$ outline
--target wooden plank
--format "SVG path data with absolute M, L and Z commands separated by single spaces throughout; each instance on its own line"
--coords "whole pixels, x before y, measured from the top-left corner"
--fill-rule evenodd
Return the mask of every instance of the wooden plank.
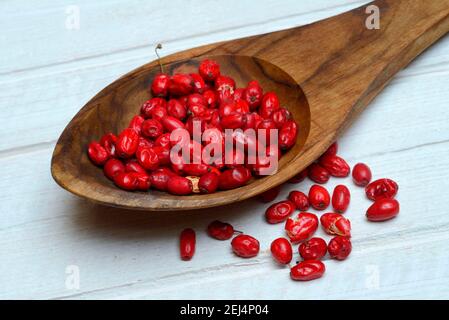
M 0 160 L 0 165 L 6 173 L 0 184 L 0 211 L 3 218 L 0 222 L 0 247 L 2 252 L 7 252 L 7 263 L 0 265 L 2 280 L 1 297 L 17 298 L 108 297 L 135 297 L 139 295 L 157 298 L 165 286 L 173 286 L 167 294 L 183 296 L 182 288 L 175 294 L 179 282 L 197 281 L 200 277 L 206 283 L 191 297 L 221 297 L 208 283 L 217 277 L 225 288 L 226 277 L 250 278 L 249 287 L 261 276 L 274 270 L 268 251 L 270 240 L 283 235 L 282 225 L 267 225 L 263 217 L 264 206 L 253 200 L 231 206 L 197 212 L 148 214 L 91 205 L 68 194 L 55 185 L 49 174 L 50 147 L 33 152 L 9 156 Z M 350 159 L 351 165 L 358 161 L 368 161 L 376 177 L 390 176 L 400 183 L 399 201 L 403 199 L 400 217 L 387 223 L 377 224 L 365 222 L 364 213 L 370 202 L 363 197 L 363 189 L 353 187 L 353 201 L 347 215 L 353 223 L 355 263 L 348 262 L 338 271 L 334 270 L 331 262 L 327 280 L 332 277 L 349 282 L 348 288 L 356 288 L 339 294 L 356 295 L 360 288 L 352 283 L 352 271 L 359 267 L 357 261 L 363 258 L 384 268 L 395 263 L 405 266 L 422 262 L 424 268 L 428 260 L 420 246 L 434 246 L 433 256 L 440 256 L 432 268 L 445 268 L 440 260 L 449 256 L 437 241 L 446 236 L 449 226 L 448 215 L 443 208 L 448 202 L 447 196 L 434 190 L 446 190 L 449 186 L 449 173 L 445 169 L 449 143 L 428 145 L 398 152 L 376 155 L 369 155 L 370 146 L 351 139 L 343 144 L 342 155 Z M 202 231 L 210 221 L 216 218 L 232 222 L 236 228 L 255 236 L 261 240 L 262 252 L 257 259 L 243 260 L 232 255 L 228 243 L 211 240 Z M 181 229 L 188 226 L 194 227 L 198 232 L 198 253 L 190 263 L 179 261 L 177 250 L 177 238 Z M 65 285 L 65 267 L 76 264 L 80 269 L 81 279 L 80 290 L 66 290 Z M 335 281 L 326 281 L 321 285 L 306 285 L 310 297 L 323 293 L 322 286 L 335 286 Z M 248 287 L 242 291 L 226 291 L 229 297 L 248 297 L 250 292 Z M 395 295 L 396 277 L 385 277 L 385 285 Z M 310 181 L 298 186 L 289 185 L 283 190 L 282 197 L 295 187 L 307 191 Z M 333 179 L 328 185 L 329 189 L 340 183 L 352 183 L 348 179 Z M 291 285 L 285 272 L 279 274 L 286 282 L 278 282 L 279 287 Z M 418 249 L 417 256 L 410 260 L 410 250 L 403 250 L 402 246 Z M 421 292 L 411 286 L 408 296 L 419 296 Z M 416 279 L 426 284 L 427 278 L 420 272 Z M 282 297 L 290 297 L 293 288 Z M 259 286 L 260 292 L 269 294 Z M 403 132 L 411 135 L 413 130 Z M 408 274 L 400 274 L 407 279 Z
M 0 4 L 1 24 L 4 36 L 0 38 L 0 46 L 7 49 L 3 53 L 0 68 L 0 75 L 31 69 L 40 69 L 45 66 L 51 66 L 82 59 L 122 52 L 126 50 L 142 48 L 151 49 L 157 42 L 170 43 L 203 35 L 203 44 L 212 40 L 208 35 L 243 27 L 252 30 L 257 26 L 257 33 L 267 27 L 264 31 L 272 31 L 285 26 L 272 23 L 278 19 L 289 19 L 295 16 L 298 24 L 308 20 L 297 16 L 312 11 L 315 18 L 321 17 L 317 11 L 330 8 L 342 12 L 367 2 L 367 1 L 344 0 L 302 1 L 300 5 L 294 0 L 284 1 L 282 5 L 273 0 L 260 1 L 257 6 L 237 0 L 221 1 L 179 0 L 166 2 L 131 0 L 124 5 L 122 1 L 90 1 L 84 0 L 74 3 L 67 1 L 63 2 L 54 0 L 31 6 L 25 1 L 4 1 Z M 322 16 L 327 16 L 323 11 Z

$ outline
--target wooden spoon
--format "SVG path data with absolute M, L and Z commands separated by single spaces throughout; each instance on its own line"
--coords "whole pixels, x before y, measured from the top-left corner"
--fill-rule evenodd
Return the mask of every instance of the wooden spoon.
M 257 195 L 290 179 L 322 154 L 326 149 L 356 117 L 400 69 L 404 67 L 425 49 L 449 31 L 449 0 L 418 1 L 414 0 L 379 0 L 343 14 L 302 27 L 204 46 L 167 56 L 163 60 L 166 70 L 171 73 L 194 70 L 201 59 L 210 58 L 217 60 L 221 65 L 222 73 L 234 77 L 240 87 L 245 86 L 248 80 L 255 79 L 261 83 L 265 91 L 272 90 L 279 94 L 282 105 L 289 109 L 300 126 L 300 133 L 296 146 L 282 158 L 277 174 L 256 180 L 241 188 L 207 195 L 175 196 L 157 191 L 143 192 L 129 192 L 118 189 L 112 182 L 105 178 L 101 169 L 94 166 L 86 156 L 87 144 L 93 140 L 97 140 L 106 132 L 119 132 L 125 127 L 144 101 L 151 97 L 148 88 L 154 75 L 159 72 L 158 62 L 154 61 L 127 74 L 105 88 L 83 107 L 65 129 L 58 141 L 54 151 L 51 168 L 52 174 L 57 183 L 70 192 L 101 204 L 140 210 L 181 210 L 205 208 L 237 202 Z M 380 14 L 380 29 L 369 29 L 365 24 L 371 13 L 367 7 L 372 5 L 378 6 Z

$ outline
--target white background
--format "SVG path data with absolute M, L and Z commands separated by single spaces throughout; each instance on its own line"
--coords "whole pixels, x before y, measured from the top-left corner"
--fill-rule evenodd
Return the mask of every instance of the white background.
M 303 25 L 356 7 L 367 2 L 350 0 L 176 1 L 87 1 L 41 1 L 7 0 L 0 3 L 0 169 L 0 298 L 68 299 L 109 298 L 226 298 L 232 299 L 387 298 L 449 298 L 449 214 L 448 210 L 449 108 L 449 38 L 445 37 L 399 74 L 340 139 L 340 154 L 352 164 L 363 161 L 370 165 L 375 178 L 391 177 L 400 184 L 401 214 L 392 221 L 377 224 L 367 222 L 363 214 L 370 203 L 349 179 L 332 179 L 328 187 L 344 182 L 351 186 L 353 200 L 347 215 L 353 224 L 353 251 L 347 262 L 326 261 L 327 271 L 323 278 L 305 284 L 289 280 L 289 270 L 274 264 L 268 250 L 271 240 L 284 234 L 282 225 L 267 225 L 263 216 L 266 206 L 252 200 L 222 208 L 191 212 L 155 213 L 134 212 L 98 206 L 77 198 L 58 187 L 50 176 L 50 159 L 57 138 L 71 118 L 98 91 L 123 74 L 155 58 L 153 49 L 156 43 L 163 42 L 165 54 L 204 44 Z M 257 258 L 246 260 L 233 256 L 229 243 L 212 240 L 205 235 L 204 228 L 214 219 L 229 221 L 238 229 L 257 237 L 261 243 L 261 252 Z M 178 234 L 185 226 L 197 229 L 197 253 L 191 262 L 180 262 L 178 251 Z M 293 189 L 308 190 L 310 182 L 297 185 L 285 185 L 281 198 Z M 73 287 L 73 270 L 79 270 L 79 288 Z M 79 9 L 79 29 L 74 16 Z

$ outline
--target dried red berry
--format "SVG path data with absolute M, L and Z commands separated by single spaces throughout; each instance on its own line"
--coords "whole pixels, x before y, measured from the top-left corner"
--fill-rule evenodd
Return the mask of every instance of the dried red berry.
M 338 156 L 334 155 L 327 155 L 325 156 L 320 158 L 319 162 L 321 166 L 328 170 L 331 175 L 335 177 L 346 177 L 348 176 L 350 172 L 350 168 L 347 162 L 342 158 Z
M 344 213 L 347 209 L 349 205 L 350 201 L 350 192 L 349 190 L 346 186 L 342 185 L 337 185 L 334 190 L 333 192 L 332 199 L 332 205 L 335 211 L 339 213 Z
M 397 216 L 399 212 L 400 208 L 399 202 L 396 199 L 382 198 L 374 202 L 367 210 L 366 216 L 369 221 L 377 222 L 391 219 Z
M 290 243 L 287 239 L 283 238 L 279 238 L 274 240 L 271 244 L 270 249 L 274 260 L 281 264 L 288 264 L 291 262 L 293 253 L 292 251 L 292 247 Z
M 166 188 L 169 193 L 176 195 L 187 195 L 192 193 L 193 191 L 193 186 L 192 182 L 188 179 L 187 178 L 175 175 L 173 175 L 169 177 Z
M 206 85 L 202 77 L 198 74 L 192 73 L 190 75 L 193 80 L 193 92 L 198 93 L 203 93 L 206 89 Z
M 163 126 L 166 131 L 171 132 L 176 129 L 183 129 L 185 128 L 184 123 L 180 120 L 172 116 L 165 116 L 161 121 Z
M 288 197 L 289 200 L 294 203 L 297 209 L 301 211 L 307 211 L 309 208 L 309 203 L 308 198 L 303 192 L 297 191 L 291 191 Z
M 295 204 L 289 200 L 285 200 L 275 203 L 266 209 L 265 216 L 268 223 L 273 224 L 279 223 L 284 221 L 294 212 L 295 208 Z
M 279 108 L 281 109 L 276 110 L 271 114 L 271 118 L 275 124 L 278 129 L 281 129 L 283 126 L 287 121 L 292 119 L 292 117 L 291 112 L 284 108 Z
M 322 277 L 325 271 L 325 265 L 321 261 L 315 260 L 306 260 L 308 261 L 303 261 L 291 268 L 290 275 L 291 279 L 298 281 L 308 281 L 316 279 Z
M 102 165 L 109 159 L 110 155 L 108 151 L 99 143 L 95 141 L 94 141 L 89 144 L 88 149 L 88 155 L 90 159 L 94 164 L 98 165 Z
M 139 142 L 139 135 L 135 130 L 131 128 L 127 128 L 122 131 L 118 137 L 116 145 L 116 153 L 119 157 L 124 158 L 129 158 L 133 156 L 137 150 Z
M 191 260 L 195 252 L 196 242 L 196 237 L 195 232 L 192 228 L 187 228 L 182 231 L 180 235 L 180 255 L 182 260 L 186 261 Z
M 142 116 L 146 119 L 151 118 L 153 110 L 157 107 L 165 109 L 167 105 L 167 104 L 166 100 L 162 98 L 156 97 L 157 98 L 152 98 L 146 101 L 142 106 L 140 112 Z
M 234 253 L 238 256 L 245 258 L 250 258 L 256 256 L 258 254 L 260 247 L 259 241 L 253 237 L 252 237 L 248 235 L 242 234 L 237 236 L 232 240 L 231 245 Z
M 330 200 L 330 196 L 327 190 L 323 187 L 319 185 L 314 185 L 310 188 L 308 196 L 309 200 L 309 203 L 314 209 L 319 210 L 324 210 L 329 206 Z
M 285 225 L 285 229 L 288 236 L 293 243 L 301 242 L 309 238 L 314 234 L 318 227 L 318 220 L 317 216 L 311 213 L 303 212 L 298 214 L 297 218 L 288 218 Z
M 327 245 L 324 239 L 316 237 L 308 240 L 302 243 L 299 247 L 299 253 L 304 260 L 320 260 L 326 255 L 327 249 Z
M 110 180 L 114 180 L 114 178 L 119 172 L 123 172 L 125 171 L 125 167 L 123 163 L 119 160 L 113 158 L 108 160 L 105 164 L 103 169 L 104 171 L 105 176 L 109 178 Z
M 115 145 L 117 140 L 117 136 L 112 133 L 108 133 L 104 135 L 103 136 L 100 140 L 100 144 L 104 147 L 111 157 L 114 157 L 115 155 Z
M 181 120 L 185 119 L 187 115 L 187 110 L 185 106 L 179 100 L 175 99 L 170 99 L 167 105 L 167 114 Z
M 130 159 L 126 161 L 125 166 L 125 172 L 131 172 L 146 173 L 146 170 L 140 165 L 136 159 Z
M 154 96 L 160 96 L 164 97 L 168 95 L 168 92 L 170 84 L 170 77 L 166 74 L 159 74 L 157 75 L 156 75 L 153 81 L 151 86 L 151 90 Z
M 207 106 L 212 109 L 217 107 L 217 97 L 214 91 L 212 90 L 207 90 L 203 93 L 203 97 L 206 103 L 206 107 Z
M 398 191 L 398 185 L 394 180 L 383 178 L 385 179 L 379 179 L 372 182 L 366 186 L 365 191 L 366 194 L 369 199 L 375 201 L 386 198 L 394 198 Z
M 279 144 L 279 148 L 284 151 L 285 151 L 293 147 L 293 146 L 296 142 L 297 139 L 298 129 L 297 123 L 293 120 L 287 120 L 282 127 L 279 132 L 278 142 Z
M 175 74 L 170 78 L 169 89 L 169 93 L 176 96 L 180 96 L 187 95 L 192 92 L 193 92 L 194 86 L 194 81 L 192 77 L 190 75 L 186 74 Z
M 264 94 L 259 110 L 259 113 L 262 118 L 266 119 L 270 118 L 272 113 L 280 107 L 280 103 L 278 98 L 276 94 L 273 92 L 268 92 Z
M 114 183 L 119 187 L 122 189 L 130 191 L 137 190 L 139 183 L 135 174 L 135 172 L 118 172 L 114 177 Z
M 227 190 L 232 189 L 243 186 L 249 181 L 251 177 L 251 173 L 248 168 L 244 167 L 237 167 L 232 169 L 226 170 L 219 176 L 219 190 Z
M 152 139 L 156 139 L 158 137 L 163 134 L 163 127 L 161 123 L 157 120 L 153 119 L 147 119 L 142 123 L 141 128 L 141 134 L 145 136 Z
M 330 241 L 328 245 L 328 251 L 331 258 L 338 260 L 343 260 L 347 258 L 350 254 L 352 250 L 352 245 L 350 239 L 347 237 L 341 236 L 337 236 L 330 240 Z
M 171 176 L 175 174 L 172 171 L 167 168 L 160 168 L 153 171 L 150 175 L 150 180 L 152 187 L 158 190 L 162 191 L 166 191 L 168 181 L 170 177 Z
M 313 181 L 320 184 L 324 184 L 328 182 L 330 177 L 330 175 L 329 171 L 317 163 L 312 163 L 308 168 L 308 177 Z
M 207 230 L 208 235 L 213 238 L 219 240 L 226 240 L 230 239 L 233 235 L 234 233 L 234 229 L 232 225 L 231 224 L 215 220 L 208 225 Z
M 254 110 L 258 108 L 261 103 L 263 96 L 263 91 L 261 87 L 257 81 L 254 80 L 249 82 L 243 94 L 243 98 L 248 104 L 250 108 L 250 110 Z
M 352 174 L 353 180 L 356 185 L 364 187 L 365 186 L 371 181 L 372 176 L 370 168 L 367 165 L 363 163 L 357 163 L 353 168 Z
M 204 80 L 207 81 L 212 82 L 216 80 L 220 75 L 220 67 L 218 63 L 212 60 L 206 59 L 204 60 L 203 60 L 199 66 L 199 73 Z
M 146 170 L 152 170 L 156 169 L 159 165 L 160 161 L 159 160 L 158 155 L 155 151 L 154 148 L 143 147 L 138 149 L 136 153 L 136 157 L 139 164 Z
M 351 226 L 350 221 L 340 214 L 334 213 L 326 213 L 321 216 L 320 221 L 323 228 L 326 233 L 333 235 L 337 235 L 351 237 Z

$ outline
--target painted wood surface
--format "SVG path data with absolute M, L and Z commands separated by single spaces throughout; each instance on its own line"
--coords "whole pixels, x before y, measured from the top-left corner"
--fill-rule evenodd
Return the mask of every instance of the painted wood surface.
M 264 0 L 256 8 L 248 1 L 222 2 L 174 1 L 162 6 L 158 2 L 128 1 L 77 1 L 80 11 L 80 30 L 67 30 L 65 26 L 69 2 L 47 1 L 32 4 L 27 1 L 3 1 L 0 5 L 1 45 L 0 74 L 0 97 L 1 119 L 0 164 L 3 176 L 0 182 L 0 298 L 86 299 L 91 298 L 255 298 L 259 299 L 356 298 L 449 298 L 449 254 L 446 249 L 449 236 L 448 188 L 449 136 L 448 124 L 449 40 L 447 36 L 423 54 L 396 78 L 340 139 L 341 153 L 350 163 L 365 162 L 371 165 L 375 177 L 391 177 L 400 183 L 401 215 L 396 219 L 382 225 L 365 222 L 364 213 L 369 203 L 361 189 L 353 188 L 353 200 L 348 213 L 354 228 L 354 250 L 349 260 L 342 263 L 327 261 L 327 273 L 322 279 L 308 283 L 290 282 L 288 270 L 274 265 L 268 251 L 270 240 L 283 235 L 282 226 L 267 225 L 263 218 L 265 207 L 254 200 L 221 208 L 180 214 L 164 212 L 150 217 L 143 213 L 102 207 L 82 201 L 59 188 L 50 177 L 50 157 L 57 137 L 76 111 L 97 91 L 124 73 L 154 58 L 153 45 L 161 40 L 169 53 L 203 44 L 302 25 L 358 6 L 367 1 L 282 1 Z M 210 221 L 217 218 L 231 222 L 235 227 L 260 238 L 262 253 L 255 259 L 243 260 L 233 256 L 228 243 L 211 240 L 202 231 Z M 198 231 L 198 252 L 189 264 L 178 259 L 177 238 L 181 228 L 192 226 Z M 79 290 L 69 285 L 73 265 L 81 272 Z M 283 195 L 294 189 L 307 190 L 311 182 L 284 186 Z M 340 183 L 351 183 L 349 179 L 332 179 L 328 188 Z M 199 22 L 182 21 L 187 12 Z

